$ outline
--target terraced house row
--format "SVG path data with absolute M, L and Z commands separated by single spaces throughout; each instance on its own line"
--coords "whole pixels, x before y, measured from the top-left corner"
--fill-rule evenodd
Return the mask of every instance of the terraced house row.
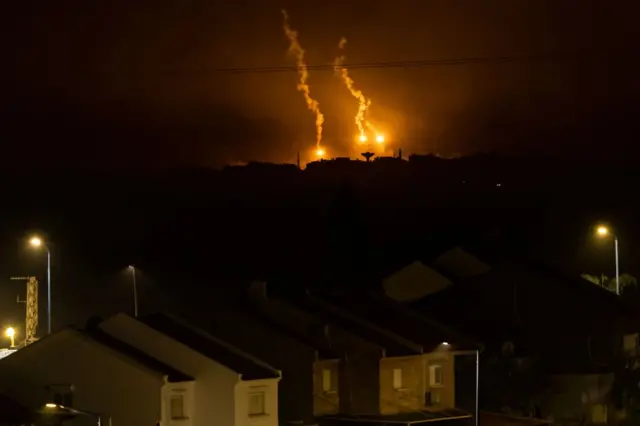
M 477 420 L 478 358 L 479 344 L 383 296 L 348 297 L 344 295 L 275 290 L 257 281 L 242 297 L 234 297 L 212 310 L 207 321 L 196 324 L 169 314 L 155 314 L 135 318 L 123 313 L 89 324 L 84 329 L 66 328 L 21 349 L 0 361 L 2 392 L 41 417 L 52 424 L 74 417 L 74 424 L 95 424 L 96 418 L 113 425 L 242 426 L 373 424 L 383 423 L 401 425 L 448 421 L 473 425 Z

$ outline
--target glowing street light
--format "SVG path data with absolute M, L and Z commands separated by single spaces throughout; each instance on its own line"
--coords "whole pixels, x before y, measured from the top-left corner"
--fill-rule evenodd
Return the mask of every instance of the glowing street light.
M 51 334 L 51 326 L 52 328 L 51 319 L 51 253 L 49 248 L 40 237 L 34 236 L 29 240 L 29 244 L 35 248 L 45 247 L 47 254 L 47 306 L 48 328 L 48 334 Z
M 5 331 L 5 336 L 9 338 L 11 342 L 10 348 L 15 348 L 15 335 L 16 333 L 14 328 L 12 327 L 8 327 Z
M 619 259 L 618 240 L 617 236 L 611 232 L 609 228 L 605 226 L 601 225 L 596 228 L 597 235 L 602 238 L 604 238 L 611 235 L 614 240 L 615 262 L 616 287 L 616 292 L 619 296 L 620 292 L 619 273 Z

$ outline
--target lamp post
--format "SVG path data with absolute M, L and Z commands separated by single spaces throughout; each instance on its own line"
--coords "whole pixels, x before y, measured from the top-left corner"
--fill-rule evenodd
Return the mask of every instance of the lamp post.
M 130 265 L 129 268 L 131 270 L 132 276 L 133 291 L 134 301 L 134 316 L 138 318 L 138 303 L 137 292 L 136 273 L 136 269 L 134 265 Z
M 14 328 L 12 327 L 8 327 L 5 331 L 5 335 L 9 338 L 11 343 L 10 346 L 11 348 L 15 348 L 15 335 L 16 333 Z
M 45 404 L 45 408 L 40 412 L 48 415 L 60 415 L 69 414 L 76 415 L 87 416 L 95 418 L 97 422 L 97 426 L 102 426 L 102 421 L 103 415 L 98 413 L 93 412 L 64 406 L 59 404 L 49 402 Z M 111 426 L 111 417 L 107 416 L 108 423 L 107 426 Z
M 51 334 L 52 323 L 51 322 L 51 253 L 49 248 L 43 241 L 40 237 L 34 236 L 29 241 L 30 245 L 35 248 L 45 247 L 47 254 L 47 306 L 48 334 Z
M 605 226 L 599 226 L 596 231 L 599 236 L 604 238 L 610 235 L 612 236 L 614 240 L 615 262 L 616 289 L 616 292 L 619 296 L 620 292 L 619 271 L 619 257 L 618 242 L 618 238 L 615 234 L 611 233 L 610 229 Z

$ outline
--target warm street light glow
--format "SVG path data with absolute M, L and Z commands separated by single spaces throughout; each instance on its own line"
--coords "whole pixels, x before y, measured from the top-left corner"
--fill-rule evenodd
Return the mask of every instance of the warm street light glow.
M 441 345 L 445 346 L 449 346 L 449 343 L 445 341 L 441 343 L 443 344 Z
M 46 403 L 45 406 L 47 408 L 57 408 L 57 404 L 53 403 Z
M 616 284 L 616 294 L 620 295 L 620 284 L 619 280 L 620 276 L 619 271 L 619 264 L 618 241 L 618 236 L 612 233 L 609 228 L 603 225 L 601 225 L 596 228 L 597 235 L 604 238 L 610 235 L 613 237 L 614 243 L 615 264 Z
M 36 247 L 40 247 L 42 244 L 42 239 L 36 236 L 35 236 L 31 238 L 29 242 L 31 246 Z
M 15 335 L 16 333 L 14 328 L 12 327 L 8 327 L 5 331 L 5 336 L 9 338 L 11 342 L 11 343 L 10 347 L 13 348 L 15 347 Z

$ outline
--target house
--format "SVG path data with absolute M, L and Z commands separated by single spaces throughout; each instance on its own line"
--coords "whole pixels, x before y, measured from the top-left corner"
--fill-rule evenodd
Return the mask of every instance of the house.
M 155 314 L 137 319 L 124 314 L 119 314 L 100 323 L 99 327 L 106 333 L 132 345 L 171 366 L 185 372 L 195 379 L 193 385 L 176 390 L 167 397 L 168 416 L 172 422 L 181 426 L 202 426 L 214 423 L 221 426 L 278 426 L 278 383 L 281 376 L 280 372 L 263 361 L 173 316 L 162 314 Z
M 270 317 L 250 308 L 247 304 L 238 303 L 223 309 L 218 309 L 211 314 L 215 317 L 210 331 L 214 336 L 230 343 L 247 352 L 254 354 L 282 372 L 284 378 L 279 385 L 279 416 L 281 423 L 316 424 L 316 417 L 338 413 L 341 393 L 338 384 L 340 355 L 326 345 L 307 338 L 304 334 L 296 333 L 289 328 L 274 322 Z
M 490 271 L 491 267 L 460 247 L 455 247 L 427 260 L 417 260 L 398 268 L 385 276 L 382 280 L 382 286 L 385 293 L 390 298 L 399 302 L 408 303 L 413 302 L 442 290 L 453 284 L 454 279 L 466 278 L 484 274 Z
M 496 266 L 488 273 L 456 281 L 452 286 L 412 304 L 412 307 L 483 342 L 486 346 L 482 385 L 488 409 L 498 409 L 506 405 L 523 414 L 529 413 L 530 407 L 537 406 L 544 416 L 576 421 L 586 418 L 597 423 L 614 414 L 616 409 L 610 386 L 621 357 L 623 345 L 622 327 L 624 318 L 634 312 L 614 294 L 582 279 L 567 277 L 547 267 L 531 265 L 504 264 Z M 571 395 L 572 403 L 558 401 Z
M 439 387 L 449 372 L 436 358 L 437 354 L 425 354 L 422 346 L 414 342 L 307 293 L 299 294 L 276 290 L 267 294 L 265 283 L 256 283 L 253 287 L 254 302 L 261 312 L 280 324 L 317 341 L 329 344 L 331 348 L 342 353 L 339 382 L 340 396 L 340 414 L 326 417 L 334 420 L 375 419 L 381 421 L 386 417 L 413 413 L 420 418 L 465 417 L 470 416 L 454 409 L 451 399 L 438 391 L 431 394 L 429 389 Z M 430 379 L 433 386 L 428 385 Z
M 421 351 L 428 365 L 428 374 L 424 376 L 427 402 L 431 409 L 438 407 L 447 408 L 463 408 L 471 413 L 476 411 L 477 383 L 478 379 L 475 367 L 481 347 L 478 343 L 456 331 L 422 315 L 383 294 L 359 292 L 355 294 L 342 292 L 330 294 L 314 294 L 315 298 L 337 306 L 362 318 L 378 327 L 386 329 L 403 338 L 413 342 L 421 347 Z M 471 369 L 465 368 L 471 363 Z
M 34 342 L 0 361 L 0 378 L 5 394 L 24 406 L 35 411 L 43 410 L 48 403 L 71 407 L 103 415 L 112 419 L 113 424 L 135 426 L 143 424 L 171 424 L 163 407 L 164 396 L 176 390 L 193 385 L 193 378 L 163 363 L 112 337 L 99 332 L 89 332 L 67 328 Z M 86 424 L 95 424 L 95 419 L 86 419 Z M 59 407 L 51 407 L 53 415 Z

